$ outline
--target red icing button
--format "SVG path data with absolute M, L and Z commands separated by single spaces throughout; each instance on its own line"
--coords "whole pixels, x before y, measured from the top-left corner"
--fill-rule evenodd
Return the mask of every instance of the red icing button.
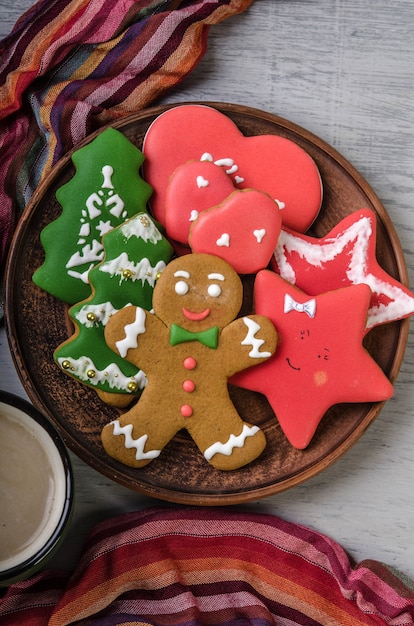
M 189 379 L 183 381 L 183 390 L 189 393 L 191 393 L 194 391 L 195 387 L 195 383 L 191 380 L 187 380 Z
M 192 357 L 188 357 L 184 359 L 183 364 L 184 368 L 188 370 L 192 370 L 196 367 L 197 363 L 195 359 Z
M 189 417 L 192 415 L 193 411 L 191 406 L 187 404 L 183 404 L 185 405 L 182 405 L 180 410 L 183 417 Z

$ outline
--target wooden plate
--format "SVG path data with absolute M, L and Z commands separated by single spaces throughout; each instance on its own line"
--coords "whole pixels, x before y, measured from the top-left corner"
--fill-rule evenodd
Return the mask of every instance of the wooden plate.
M 237 471 L 223 472 L 215 470 L 205 461 L 186 432 L 180 432 L 169 444 L 158 459 L 141 469 L 129 468 L 107 457 L 101 445 L 100 434 L 102 427 L 117 416 L 117 411 L 102 403 L 94 391 L 65 375 L 55 364 L 52 356 L 54 349 L 72 333 L 67 317 L 67 306 L 35 286 L 31 280 L 33 272 L 45 259 L 39 236 L 42 229 L 59 215 L 60 207 L 55 198 L 55 191 L 75 174 L 69 153 L 55 167 L 47 179 L 36 191 L 21 220 L 13 241 L 8 264 L 6 281 L 7 331 L 14 360 L 23 384 L 32 402 L 51 418 L 73 452 L 98 471 L 117 482 L 147 495 L 171 502 L 196 505 L 223 505 L 240 503 L 268 496 L 297 485 L 330 465 L 353 445 L 377 416 L 384 403 L 335 405 L 324 417 L 309 447 L 303 451 L 295 450 L 286 440 L 265 398 L 250 391 L 231 388 L 231 395 L 242 417 L 261 426 L 265 432 L 268 442 L 265 452 L 253 463 Z M 278 134 L 293 140 L 311 155 L 319 167 L 324 187 L 323 207 L 313 228 L 314 236 L 323 236 L 346 215 L 365 206 L 372 209 L 378 214 L 377 256 L 382 268 L 407 286 L 407 275 L 403 253 L 393 226 L 383 206 L 368 184 L 354 168 L 331 147 L 307 131 L 285 120 L 257 110 L 230 104 L 204 103 L 217 108 L 231 118 L 245 135 Z M 407 342 L 408 324 L 406 320 L 374 328 L 366 337 L 366 347 L 391 380 L 395 381 Z M 140 149 L 149 124 L 169 106 L 148 109 L 113 125 Z M 247 293 L 252 286 L 246 284 Z

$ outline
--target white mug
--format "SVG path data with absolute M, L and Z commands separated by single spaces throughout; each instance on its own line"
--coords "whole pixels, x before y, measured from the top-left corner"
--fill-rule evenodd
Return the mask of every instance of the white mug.
M 56 430 L 48 420 L 29 403 L 14 395 L 0 391 L 0 586 L 7 586 L 14 582 L 27 578 L 44 566 L 62 540 L 71 515 L 73 504 L 73 475 L 70 461 L 65 445 Z

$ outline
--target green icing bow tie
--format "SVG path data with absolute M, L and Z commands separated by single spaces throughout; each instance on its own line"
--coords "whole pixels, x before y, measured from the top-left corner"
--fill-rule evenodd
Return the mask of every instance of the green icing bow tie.
M 173 323 L 170 329 L 170 344 L 173 346 L 181 343 L 194 341 L 198 341 L 200 342 L 209 348 L 216 349 L 218 342 L 218 327 L 216 326 L 203 331 L 193 332 L 187 330 Z

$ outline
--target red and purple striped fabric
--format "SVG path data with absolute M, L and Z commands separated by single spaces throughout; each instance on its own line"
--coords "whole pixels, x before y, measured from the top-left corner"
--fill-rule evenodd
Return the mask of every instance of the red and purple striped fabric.
M 366 561 L 354 566 L 342 547 L 324 535 L 273 516 L 225 509 L 165 508 L 161 507 L 115 517 L 97 526 L 86 543 L 77 569 L 70 578 L 46 572 L 24 583 L 13 585 L 0 603 L 0 626 L 62 626 L 71 624 L 81 626 L 170 626 L 248 626 L 358 626 L 375 625 L 406 626 L 414 624 L 414 589 L 411 583 L 377 561 Z
M 140 110 L 184 78 L 204 55 L 209 27 L 235 14 L 243 12 L 254 0 L 39 0 L 17 23 L 11 34 L 0 42 L 0 272 L 16 221 L 36 188 L 57 161 L 70 149 L 91 132 L 114 120 Z

